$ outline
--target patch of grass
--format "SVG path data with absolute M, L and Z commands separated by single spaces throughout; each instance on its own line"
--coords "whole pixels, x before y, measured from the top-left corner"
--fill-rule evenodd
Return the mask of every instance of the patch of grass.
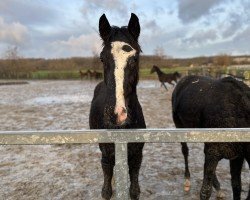
M 80 74 L 78 70 L 55 70 L 57 71 L 51 70 L 42 70 L 40 71 L 32 72 L 31 78 L 34 79 L 52 79 L 57 80 L 63 79 L 61 80 L 68 79 L 80 79 Z M 103 71 L 97 70 L 95 71 L 100 72 L 102 72 Z M 82 72 L 85 72 L 85 70 L 82 70 Z
M 77 71 L 37 71 L 32 73 L 32 79 L 79 79 L 80 77 L 79 72 Z
M 188 75 L 192 74 L 201 75 L 207 75 L 209 74 L 211 76 L 216 77 L 223 74 L 231 74 L 239 77 L 243 77 L 246 79 L 250 79 L 250 70 L 246 69 L 239 69 L 229 68 L 231 69 L 223 68 L 206 68 L 196 67 L 192 68 L 188 67 L 171 67 L 173 68 L 162 67 L 161 70 L 165 73 L 172 73 L 176 71 L 177 71 L 183 75 Z M 7 77 L 5 78 L 26 79 L 41 79 L 62 80 L 71 80 L 80 79 L 80 75 L 78 70 L 38 70 L 40 71 L 28 72 L 22 72 L 18 73 L 13 77 Z M 151 68 L 140 68 L 139 72 L 140 78 L 141 79 L 158 79 L 156 73 L 150 74 Z M 98 72 L 102 72 L 103 74 L 102 70 L 98 70 Z M 87 70 L 81 70 L 84 72 Z

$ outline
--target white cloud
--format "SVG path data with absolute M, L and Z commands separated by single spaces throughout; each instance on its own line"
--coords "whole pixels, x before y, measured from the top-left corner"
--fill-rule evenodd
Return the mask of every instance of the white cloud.
M 12 45 L 23 45 L 28 39 L 29 38 L 28 29 L 23 25 L 18 22 L 6 23 L 2 17 L 0 17 L 0 40 L 3 44 L 4 43 Z
M 183 41 L 184 45 L 198 46 L 202 46 L 202 45 L 207 43 L 209 42 L 216 41 L 214 40 L 218 39 L 218 35 L 216 30 L 211 29 L 209 30 L 199 30 L 193 33 L 193 35 L 187 38 L 184 38 Z
M 101 41 L 98 35 L 98 21 L 100 16 L 105 13 L 111 25 L 116 25 L 120 26 L 127 25 L 131 12 L 136 13 L 139 18 L 141 25 L 141 32 L 139 40 L 144 54 L 153 54 L 155 47 L 162 46 L 167 54 L 179 57 L 216 54 L 218 52 L 225 52 L 230 53 L 241 52 L 245 52 L 249 49 L 248 40 L 250 16 L 249 12 L 250 4 L 250 0 L 189 0 L 167 1 L 135 1 L 109 0 L 105 1 L 101 0 L 94 0 L 60 1 L 60 6 L 58 7 L 58 1 L 24 1 L 14 0 L 0 1 L 0 55 L 9 46 L 15 45 L 19 47 L 23 55 L 27 57 L 60 57 L 83 56 L 91 56 L 93 52 L 101 51 Z
M 144 28 L 147 29 L 151 30 L 152 31 L 158 30 L 159 32 L 160 27 L 157 25 L 156 20 L 153 19 L 149 21 L 146 21 L 145 25 L 144 23 Z
M 112 12 L 117 14 L 120 16 L 126 16 L 127 14 L 127 9 L 128 11 L 126 4 L 121 0 L 105 0 L 107 1 L 99 0 L 84 0 L 84 2 L 83 6 L 81 10 L 84 16 L 89 15 L 93 16 L 97 11 L 106 12 Z
M 241 42 L 242 45 L 243 43 L 245 47 L 246 45 L 249 50 L 250 31 L 250 26 L 248 26 L 248 27 L 244 29 L 240 32 L 239 33 L 233 40 L 236 44 L 237 43 Z
M 240 30 L 243 24 L 243 20 L 241 15 L 237 13 L 232 13 L 228 16 L 227 20 L 224 21 L 224 24 L 225 28 L 223 32 L 222 31 L 222 36 L 225 38 L 233 36 L 234 34 L 238 32 L 239 28 Z
M 93 53 L 100 53 L 101 48 L 102 44 L 101 39 L 100 39 L 98 34 L 97 33 L 93 33 L 91 34 L 85 35 L 81 35 L 78 37 L 72 36 L 67 40 L 59 40 L 51 43 L 50 47 L 51 46 L 53 50 L 52 55 L 53 53 L 53 57 L 58 57 L 62 56 L 66 57 L 77 56 L 93 56 Z
M 0 1 L 0 10 L 1 16 L 5 18 L 6 21 L 10 22 L 14 21 L 18 21 L 23 24 L 27 25 L 42 24 L 46 24 L 54 22 L 59 20 L 59 16 L 57 11 L 46 4 L 46 2 L 40 1 L 33 1 L 13 0 L 9 0 L 5 1 Z
M 187 23 L 192 22 L 209 13 L 210 9 L 219 4 L 224 0 L 179 0 L 178 9 L 178 15 L 182 22 Z

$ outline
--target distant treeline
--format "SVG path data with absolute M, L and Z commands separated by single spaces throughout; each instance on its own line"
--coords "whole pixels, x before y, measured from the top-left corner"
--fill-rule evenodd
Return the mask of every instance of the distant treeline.
M 142 56 L 141 59 L 141 67 L 146 68 L 152 67 L 153 64 L 158 66 L 161 67 L 179 67 L 183 66 L 187 67 L 194 66 L 192 67 L 201 66 L 212 66 L 217 67 L 233 65 L 241 65 L 250 64 L 250 55 L 235 56 L 231 56 L 226 54 L 222 54 L 208 57 L 204 56 L 191 58 L 169 58 L 154 56 Z
M 76 58 L 44 59 L 25 58 L 5 59 L 0 59 L 0 78 L 4 79 L 17 78 L 23 79 L 36 78 L 46 78 L 49 73 L 49 78 L 58 77 L 57 72 L 61 71 L 60 72 L 62 76 L 58 78 L 79 78 L 78 70 L 83 70 L 83 71 L 88 69 L 100 71 L 102 70 L 102 64 L 98 57 L 74 57 Z M 156 56 L 141 56 L 140 61 L 140 69 L 148 69 L 155 65 L 159 66 L 161 68 L 191 67 L 210 66 L 226 66 L 238 64 L 250 64 L 250 56 L 231 56 L 224 54 L 216 56 L 210 57 L 205 57 L 185 58 L 181 59 L 175 58 L 168 58 Z M 70 74 L 69 72 L 73 72 Z

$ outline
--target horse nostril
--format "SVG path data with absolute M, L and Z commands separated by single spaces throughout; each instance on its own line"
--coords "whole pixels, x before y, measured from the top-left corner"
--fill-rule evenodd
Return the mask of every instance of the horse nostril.
M 122 124 L 126 121 L 127 117 L 127 109 L 124 107 L 118 107 L 115 112 L 117 115 L 117 124 Z
M 122 113 L 127 113 L 126 107 L 125 109 L 123 106 L 122 111 Z
M 134 58 L 135 62 L 139 59 L 137 57 Z

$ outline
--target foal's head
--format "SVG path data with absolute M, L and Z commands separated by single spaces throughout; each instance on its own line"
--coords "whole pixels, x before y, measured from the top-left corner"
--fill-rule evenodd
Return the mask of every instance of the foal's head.
M 156 66 L 154 64 L 150 72 L 151 74 L 155 72 L 157 72 L 155 71 L 159 68 Z
M 113 26 L 111 27 L 104 13 L 100 18 L 99 23 L 99 32 L 101 37 L 103 41 L 103 48 L 101 53 L 100 58 L 103 63 L 104 71 L 104 81 L 107 87 L 107 98 L 106 98 L 104 114 L 105 123 L 121 126 L 130 123 L 132 113 L 131 108 L 133 94 L 136 94 L 136 86 L 138 81 L 139 61 L 139 55 L 141 50 L 138 43 L 138 39 L 140 32 L 140 26 L 138 18 L 135 14 L 131 14 L 131 17 L 129 21 L 128 26 L 119 27 Z
M 176 71 L 175 73 L 174 71 L 174 75 L 176 79 L 177 79 L 181 78 L 181 74 L 180 73 Z

